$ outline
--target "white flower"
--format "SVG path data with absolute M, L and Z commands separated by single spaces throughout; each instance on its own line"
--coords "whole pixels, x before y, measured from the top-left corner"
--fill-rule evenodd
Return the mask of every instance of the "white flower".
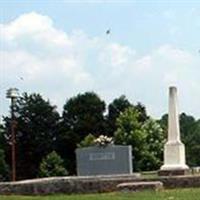
M 95 144 L 101 146 L 105 146 L 109 144 L 113 144 L 113 140 L 112 137 L 109 137 L 105 135 L 100 135 L 99 137 L 94 140 Z

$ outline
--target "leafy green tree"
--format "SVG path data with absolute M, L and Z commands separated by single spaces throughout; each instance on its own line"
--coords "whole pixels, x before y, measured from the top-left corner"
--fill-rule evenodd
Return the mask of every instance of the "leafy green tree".
M 113 135 L 117 128 L 116 125 L 116 119 L 119 117 L 120 113 L 124 112 L 127 108 L 131 107 L 136 109 L 139 113 L 138 121 L 143 122 L 148 119 L 145 106 L 139 102 L 135 105 L 131 104 L 125 96 L 126 95 L 121 95 L 120 97 L 113 100 L 114 101 L 110 103 L 108 107 L 107 124 L 107 134 L 111 136 L 113 136 Z
M 114 137 L 116 144 L 132 145 L 132 152 L 134 160 L 133 165 L 136 171 L 147 170 L 155 170 L 159 168 L 161 164 L 162 156 L 163 152 L 164 138 L 163 131 L 159 124 L 154 120 L 148 117 L 146 121 L 142 122 L 140 116 L 141 118 L 141 113 L 134 107 L 130 107 L 120 114 L 119 118 L 117 120 L 117 130 Z
M 94 135 L 90 134 L 86 136 L 80 143 L 80 144 L 77 145 L 79 148 L 93 146 L 95 144 L 94 141 L 96 139 Z
M 121 113 L 117 120 L 117 129 L 114 135 L 114 140 L 116 144 L 131 145 L 132 145 L 132 151 L 134 159 L 134 161 L 133 165 L 136 171 L 140 170 L 140 162 L 143 156 L 143 152 L 145 151 L 145 146 L 146 132 L 142 128 L 142 124 L 139 120 L 140 113 L 135 109 L 130 107 L 131 108 L 126 109 L 123 113 Z
M 157 121 L 160 125 L 164 132 L 164 135 L 166 139 L 167 137 L 168 133 L 167 135 L 168 129 L 168 114 L 164 114 L 159 121 L 158 119 Z
M 66 176 L 68 174 L 66 169 L 64 167 L 64 162 L 60 156 L 54 151 L 53 151 L 45 157 L 42 161 L 39 168 L 39 177 L 45 177 L 62 176 Z
M 142 158 L 140 163 L 141 167 L 140 166 L 141 170 L 152 171 L 150 170 L 155 170 L 159 169 L 162 163 L 163 158 L 163 154 L 164 144 L 165 142 L 163 129 L 161 127 L 158 122 L 157 122 L 151 118 L 147 119 L 142 127 L 142 129 L 144 129 L 146 137 L 145 142 L 146 143 L 145 147 L 146 147 L 144 152 L 143 153 L 143 158 Z
M 9 179 L 9 168 L 5 160 L 5 155 L 3 150 L 1 148 L 0 151 L 0 181 L 4 181 Z
M 6 159 L 5 150 L 7 149 L 5 134 L 5 128 L 1 123 L 0 125 L 0 181 L 2 181 L 9 180 L 10 178 L 10 174 L 9 167 L 6 161 Z
M 144 105 L 141 103 L 139 102 L 134 106 L 136 110 L 140 113 L 139 118 L 138 120 L 143 123 L 150 117 L 147 115 L 146 109 Z
M 119 117 L 120 113 L 124 112 L 126 108 L 133 107 L 133 106 L 128 100 L 125 96 L 126 95 L 121 95 L 120 97 L 115 99 L 110 103 L 108 107 L 107 124 L 107 129 L 106 133 L 112 137 L 117 128 L 116 123 L 116 119 Z
M 96 136 L 100 135 L 105 129 L 105 122 L 104 118 L 105 106 L 105 102 L 100 99 L 97 94 L 96 94 L 92 92 L 87 92 L 83 94 L 78 94 L 78 95 L 68 100 L 64 106 L 63 115 L 63 119 L 64 125 L 76 134 L 79 140 L 81 140 L 91 132 Z
M 76 174 L 75 168 L 76 170 L 75 163 L 75 150 L 77 146 L 89 133 L 93 133 L 95 137 L 100 135 L 105 132 L 105 121 L 104 117 L 105 107 L 105 102 L 100 99 L 98 95 L 93 92 L 87 92 L 83 94 L 78 94 L 78 95 L 69 99 L 64 106 L 63 114 L 62 117 L 62 121 L 60 125 L 60 132 L 59 137 L 57 141 L 57 146 L 56 150 L 66 162 L 67 168 L 70 174 Z
M 190 116 L 184 113 L 181 113 L 180 116 L 180 129 L 182 140 L 185 143 L 187 143 L 187 141 L 190 137 L 192 133 L 193 134 L 196 124 L 196 121 L 194 117 L 192 116 Z
M 187 164 L 190 166 L 200 166 L 200 158 L 199 154 L 200 150 L 200 120 L 196 120 L 194 125 L 193 122 L 190 126 L 190 129 L 188 131 L 189 133 L 185 139 L 186 152 L 186 156 Z
M 6 140 L 4 136 L 5 132 L 5 129 L 3 125 L 1 123 L 0 125 L 0 147 L 4 149 L 6 144 Z
M 37 176 L 39 167 L 39 164 L 44 156 L 53 150 L 56 142 L 58 132 L 59 115 L 54 106 L 51 105 L 49 101 L 44 100 L 40 94 L 30 94 L 24 93 L 22 97 L 17 101 L 15 111 L 16 120 L 17 124 L 16 135 L 16 150 L 17 172 L 17 178 L 20 179 L 33 178 Z M 7 138 L 9 138 L 10 130 L 9 132 L 10 122 L 10 118 L 5 118 L 7 130 Z

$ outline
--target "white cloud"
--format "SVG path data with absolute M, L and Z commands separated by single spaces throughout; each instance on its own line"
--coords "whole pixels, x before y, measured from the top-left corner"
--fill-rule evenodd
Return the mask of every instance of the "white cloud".
M 143 58 L 137 60 L 133 65 L 134 65 L 134 71 L 136 67 L 137 70 L 138 68 L 138 71 L 145 73 L 149 71 L 151 68 L 152 66 L 153 68 L 152 63 L 152 57 L 149 55 L 145 56 L 141 57 Z
M 166 10 L 162 13 L 163 17 L 169 20 L 174 20 L 176 18 L 176 14 L 175 14 L 174 10 L 170 9 L 168 10 Z
M 78 30 L 67 33 L 56 28 L 51 18 L 34 12 L 22 15 L 9 23 L 0 25 L 0 40 L 1 44 L 0 55 L 1 70 L 0 83 L 4 90 L 11 86 L 19 87 L 21 91 L 38 92 L 49 98 L 61 108 L 64 103 L 65 99 L 80 92 L 89 90 L 93 90 L 100 94 L 105 100 L 110 101 L 121 94 L 125 94 L 130 100 L 143 102 L 154 116 L 158 116 L 167 111 L 167 89 L 169 85 L 173 84 L 177 85 L 181 92 L 182 103 L 182 109 L 196 115 L 200 115 L 199 111 L 196 108 L 200 106 L 196 99 L 200 99 L 200 94 L 199 87 L 200 81 L 199 77 L 200 71 L 200 58 L 193 55 L 187 51 L 173 46 L 169 44 L 165 44 L 153 50 L 145 55 L 139 55 L 136 50 L 127 45 L 122 45 L 116 42 L 112 42 L 100 37 L 91 37 L 82 31 Z M 1 97 L 1 105 L 5 103 L 5 98 Z M 1 113 L 6 111 L 1 106 Z M 23 81 L 19 80 L 19 77 L 24 77 Z
M 22 40 L 24 41 L 27 37 L 29 38 L 27 39 L 32 38 L 32 42 L 39 42 L 50 43 L 50 45 L 54 45 L 61 46 L 70 45 L 70 42 L 66 34 L 62 31 L 58 30 L 53 27 L 53 21 L 47 16 L 40 15 L 34 12 L 30 12 L 32 13 L 24 14 L 22 15 L 15 20 L 8 24 L 3 27 L 3 34 L 5 38 L 6 39 L 12 41 L 18 40 L 18 43 L 21 39 Z
M 108 64 L 108 62 L 111 66 L 116 67 L 121 66 L 128 63 L 129 62 L 134 58 L 135 52 L 135 51 L 130 48 L 129 47 L 120 45 L 115 43 L 116 44 L 110 44 L 105 46 L 100 56 L 104 64 Z

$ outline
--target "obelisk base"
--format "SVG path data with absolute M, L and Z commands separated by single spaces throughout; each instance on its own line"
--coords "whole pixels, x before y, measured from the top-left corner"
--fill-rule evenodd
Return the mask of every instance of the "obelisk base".
M 179 141 L 177 142 L 168 142 L 165 144 L 164 151 L 164 164 L 160 169 L 158 172 L 158 175 L 161 176 L 172 176 L 181 175 L 185 175 L 189 173 L 189 168 L 185 163 L 185 149 L 184 144 Z
M 179 176 L 188 175 L 189 173 L 189 169 L 176 169 L 172 170 L 159 170 L 158 172 L 158 176 Z

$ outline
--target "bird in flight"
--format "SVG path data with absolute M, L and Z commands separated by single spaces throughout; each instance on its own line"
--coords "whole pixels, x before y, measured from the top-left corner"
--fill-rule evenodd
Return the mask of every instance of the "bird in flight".
M 109 28 L 106 32 L 107 35 L 111 33 L 111 30 Z

